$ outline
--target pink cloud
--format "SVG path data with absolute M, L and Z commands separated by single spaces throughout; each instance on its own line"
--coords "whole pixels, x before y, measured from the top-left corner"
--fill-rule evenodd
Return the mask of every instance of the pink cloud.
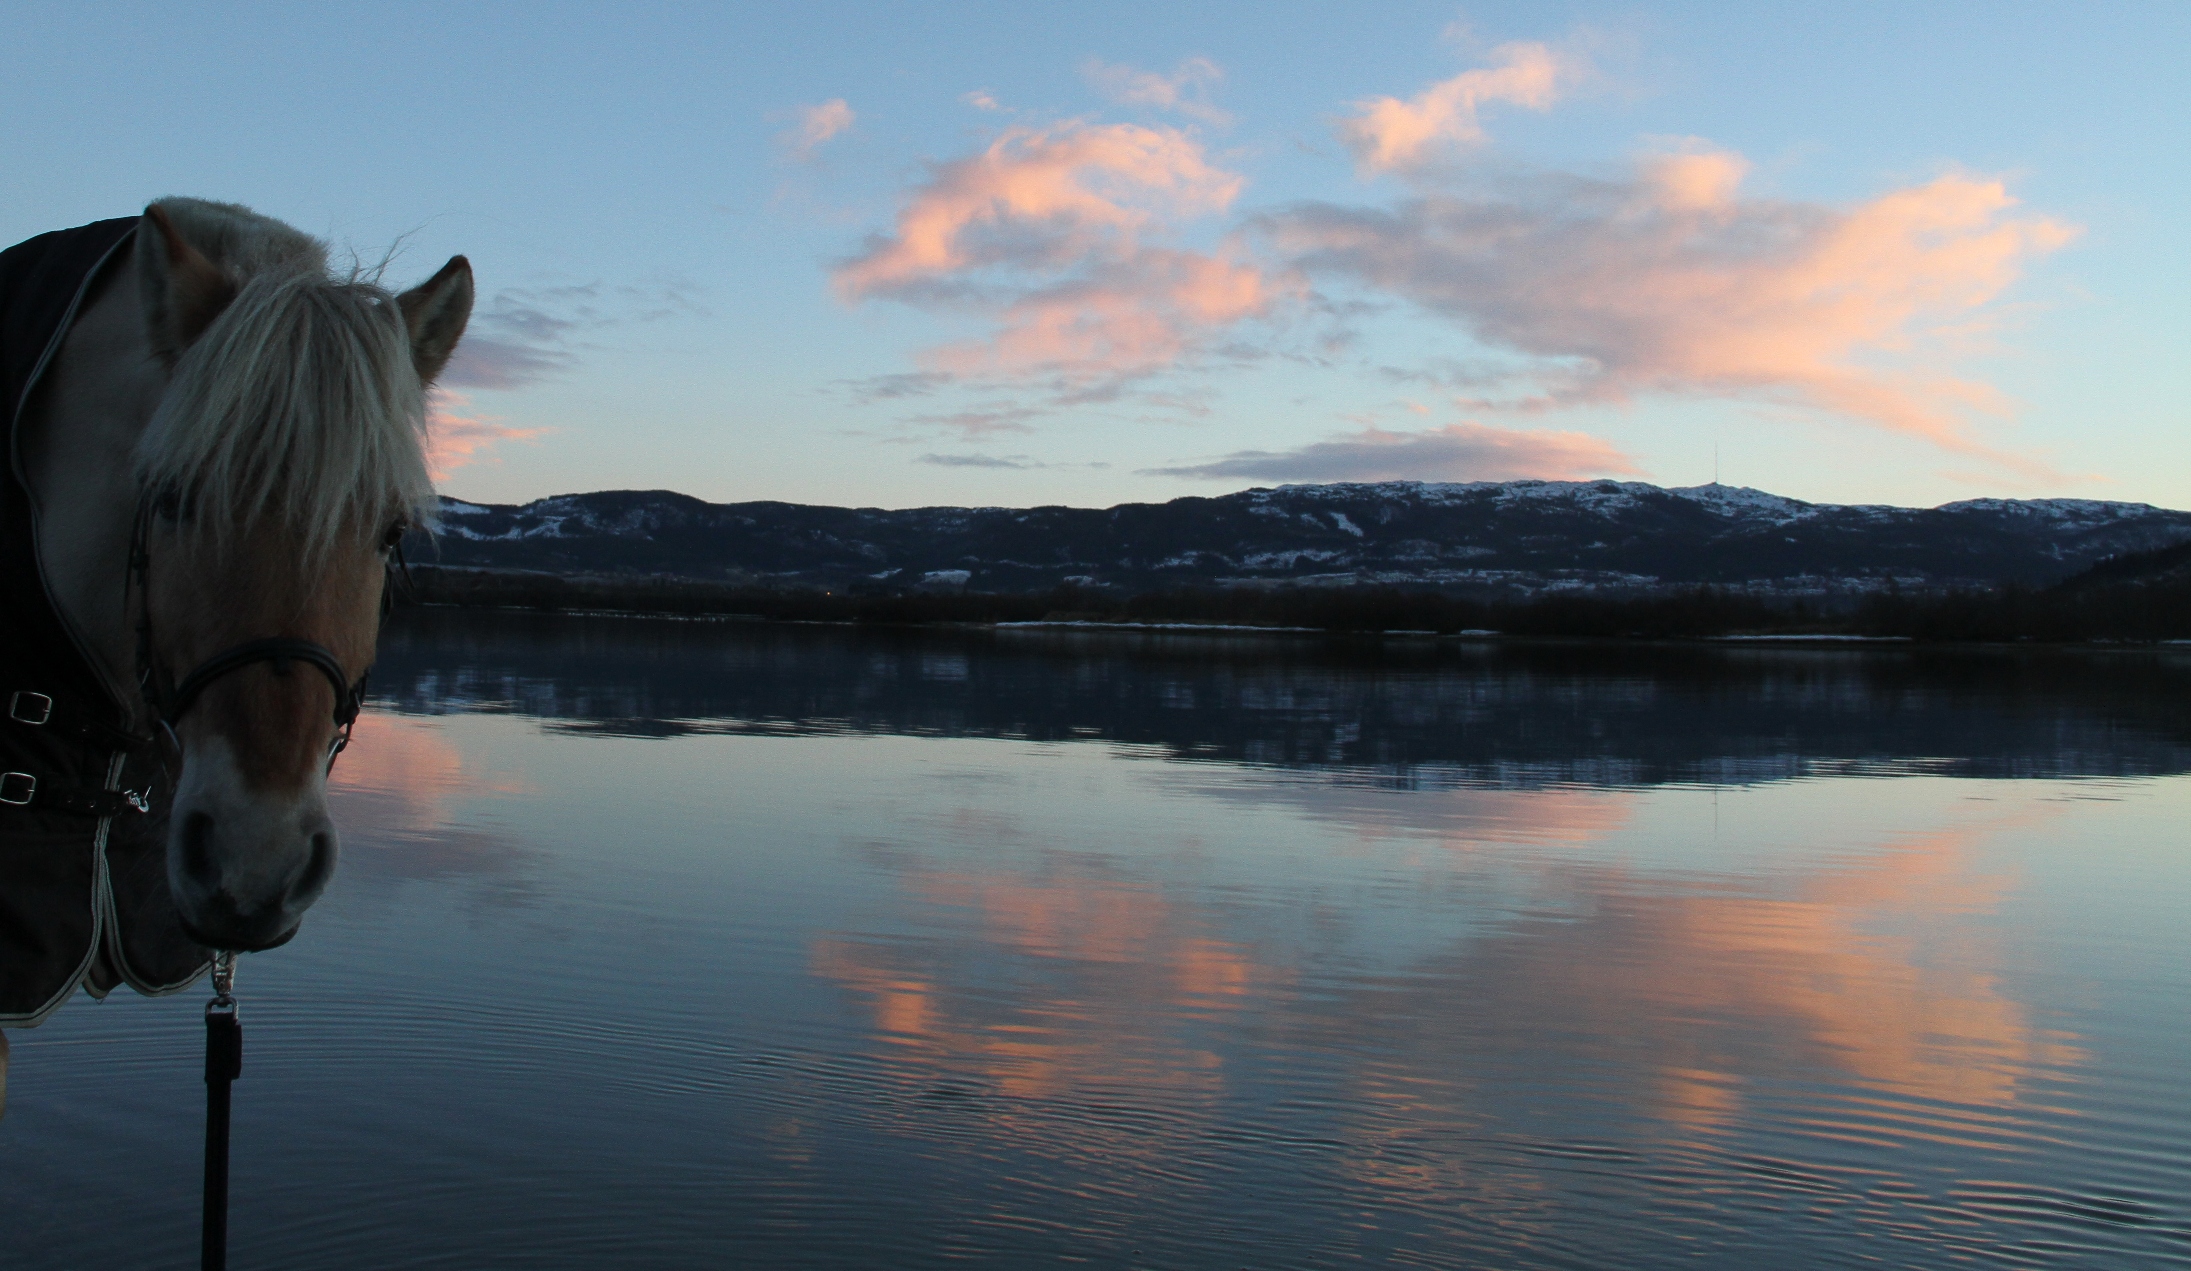
M 1220 127 L 1229 125 L 1231 116 L 1206 101 L 1207 88 L 1223 81 L 1225 72 L 1208 58 L 1194 57 L 1183 60 L 1170 75 L 1138 70 L 1127 65 L 1110 65 L 1092 57 L 1081 67 L 1084 78 L 1109 100 L 1123 104 L 1152 106 L 1175 111 Z
M 484 451 L 502 442 L 534 439 L 550 431 L 544 428 L 517 428 L 504 425 L 499 417 L 467 412 L 470 402 L 463 395 L 444 389 L 436 389 L 429 412 L 427 434 L 427 461 L 430 474 L 436 482 L 443 480 L 455 470 L 484 457 Z
M 1363 432 L 1286 451 L 1241 451 L 1204 464 L 1149 470 L 1151 474 L 1203 479 L 1243 479 L 1307 483 L 1398 480 L 1485 481 L 1524 479 L 1574 479 L 1639 473 L 1633 459 L 1606 441 L 1582 432 L 1507 429 L 1466 422 L 1414 432 L 1389 432 L 1371 426 Z
M 865 252 L 841 265 L 833 277 L 840 295 L 852 301 L 879 295 L 904 296 L 967 271 L 994 266 L 1033 268 L 1070 265 L 1087 254 L 1129 254 L 1136 235 L 1160 215 L 1189 216 L 1224 210 L 1239 193 L 1241 178 L 1208 164 L 1197 141 L 1175 130 L 1123 124 L 1100 126 L 1069 122 L 1046 128 L 1010 127 L 980 155 L 936 166 L 931 181 L 915 192 L 897 218 L 895 234 L 872 237 Z
M 801 160 L 811 159 L 820 146 L 852 126 L 858 116 L 843 98 L 837 98 L 817 105 L 800 108 L 796 113 L 796 124 L 782 135 L 781 139 L 793 156 Z
M 1135 372 L 1178 362 L 1202 334 L 1266 312 L 1288 290 L 1250 263 L 1192 252 L 1143 247 L 1125 259 L 1093 267 L 1087 276 L 1034 290 L 1010 302 L 1000 314 L 1001 328 L 990 340 L 942 346 L 923 355 L 923 363 L 934 369 L 961 377 L 995 377 L 1029 369 L 1056 369 L 1068 372 Z
M 2005 410 L 1997 392 L 1947 372 L 1947 358 L 1985 326 L 1985 309 L 2037 257 L 2066 245 L 2078 231 L 2051 219 L 2021 214 L 2001 181 L 1954 173 L 1847 208 L 1745 196 L 1740 187 L 1748 164 L 1737 154 L 1694 149 L 1644 158 L 1626 180 L 1550 176 L 1484 194 L 1431 193 L 1389 210 L 1307 205 L 1263 221 L 1275 245 L 1304 270 L 1410 299 L 1461 324 L 1481 343 L 1527 359 L 1515 377 L 1532 391 L 1507 406 L 1540 408 L 1623 401 L 1654 392 L 1766 399 L 1839 414 L 2032 475 L 2049 471 L 2043 463 L 1982 445 L 1972 430 L 1971 413 Z
M 835 270 L 836 292 L 849 303 L 878 297 L 990 315 L 1001 327 L 990 339 L 931 350 L 923 360 L 934 371 L 961 377 L 1005 377 L 1039 372 L 1077 381 L 1149 373 L 1185 358 L 1210 333 L 1266 311 L 1297 284 L 1270 277 L 1236 253 L 1199 253 L 1149 241 L 1167 236 L 1177 222 L 1227 210 L 1242 186 L 1240 177 L 1209 163 L 1198 140 L 1173 128 L 1067 122 L 1047 127 L 1011 127 L 978 155 L 935 166 L 930 180 L 910 194 L 891 234 L 872 236 L 863 252 Z
M 1504 102 L 1536 110 L 1546 110 L 1556 98 L 1562 81 L 1574 71 L 1543 43 L 1517 41 L 1494 50 L 1498 65 L 1470 70 L 1436 84 L 1404 102 L 1392 97 L 1379 97 L 1355 103 L 1356 115 L 1339 123 L 1338 133 L 1366 174 L 1411 168 L 1433 156 L 1438 145 L 1472 145 L 1484 139 L 1478 111 L 1486 102 Z

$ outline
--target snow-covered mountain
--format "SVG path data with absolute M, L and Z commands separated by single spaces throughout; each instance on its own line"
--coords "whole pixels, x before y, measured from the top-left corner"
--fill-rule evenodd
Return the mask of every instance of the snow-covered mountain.
M 453 565 L 577 572 L 661 574 L 839 588 L 960 587 L 999 591 L 1033 590 L 1073 582 L 1134 588 L 1272 583 L 1425 585 L 1531 592 L 1577 588 L 1644 588 L 1712 583 L 1795 593 L 2053 581 L 2107 557 L 2191 538 L 2191 513 L 2138 504 L 2069 499 L 1964 501 L 1930 509 L 1808 503 L 1752 489 L 1714 485 L 1668 489 L 1633 481 L 1311 484 L 1113 507 L 859 509 L 766 502 L 714 505 L 676 493 L 615 491 L 552 497 L 518 507 L 445 501 L 438 542 L 413 544 L 413 559 Z

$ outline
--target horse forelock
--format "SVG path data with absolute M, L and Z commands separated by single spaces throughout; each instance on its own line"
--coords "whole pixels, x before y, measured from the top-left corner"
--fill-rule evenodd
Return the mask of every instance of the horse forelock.
M 238 283 L 235 298 L 176 362 L 167 391 L 139 443 L 135 462 L 141 489 L 178 496 L 195 509 L 191 527 L 218 544 L 266 518 L 277 518 L 293 533 L 307 562 L 325 553 L 345 531 L 392 516 L 427 517 L 435 503 L 425 455 L 425 396 L 411 358 L 408 332 L 396 298 L 366 273 L 329 274 L 324 246 L 285 225 L 229 205 L 167 199 L 162 204 L 184 235 Z

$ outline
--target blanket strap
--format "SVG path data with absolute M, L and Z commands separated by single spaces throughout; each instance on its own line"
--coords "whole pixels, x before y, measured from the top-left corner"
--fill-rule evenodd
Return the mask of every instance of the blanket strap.
M 0 804 L 94 818 L 117 816 L 127 812 L 145 813 L 149 810 L 149 791 L 109 790 L 85 787 L 64 787 L 40 781 L 35 774 L 17 771 L 0 773 Z
M 0 805 L 95 818 L 150 811 L 151 787 L 140 792 L 64 785 L 32 771 L 0 771 Z M 5 721 L 16 728 L 30 729 L 101 749 L 142 750 L 153 743 L 150 737 L 139 737 L 58 705 L 48 693 L 25 689 L 4 693 Z

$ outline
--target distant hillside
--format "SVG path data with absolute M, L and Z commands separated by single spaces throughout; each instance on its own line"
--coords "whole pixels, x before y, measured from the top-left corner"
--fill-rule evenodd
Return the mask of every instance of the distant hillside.
M 2164 547 L 2110 557 L 2059 584 L 2059 591 L 2080 593 L 2102 589 L 2121 590 L 2191 589 L 2191 539 Z
M 1750 489 L 1714 485 L 1668 489 L 1640 483 L 1516 481 L 1472 484 L 1398 483 L 1299 486 L 1113 507 L 858 509 L 766 502 L 715 505 L 676 493 L 616 491 L 559 496 L 516 507 L 445 501 L 438 540 L 412 544 L 413 559 L 455 566 L 597 574 L 669 576 L 761 586 L 799 586 L 867 591 L 952 590 L 1027 592 L 1071 585 L 1145 590 L 1271 584 L 1399 586 L 1514 597 L 1577 590 L 1629 592 L 1711 583 L 1788 596 L 2056 582 L 2105 560 L 2191 541 L 2191 514 L 2140 504 L 2069 500 L 1972 500 L 1929 509 L 1811 504 Z

